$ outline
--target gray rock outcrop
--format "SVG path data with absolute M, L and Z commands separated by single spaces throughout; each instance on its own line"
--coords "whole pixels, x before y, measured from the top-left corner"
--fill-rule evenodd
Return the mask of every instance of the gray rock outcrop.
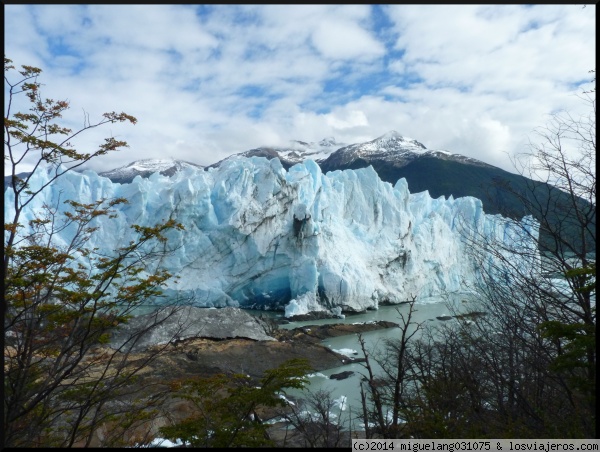
M 266 334 L 263 321 L 239 308 L 228 307 L 219 309 L 211 308 L 201 308 L 190 306 L 161 308 L 153 313 L 133 317 L 129 322 L 115 331 L 111 339 L 111 347 L 128 349 L 132 346 L 132 351 L 140 351 L 151 346 L 196 337 L 219 339 L 236 338 L 246 338 L 259 341 L 277 340 Z

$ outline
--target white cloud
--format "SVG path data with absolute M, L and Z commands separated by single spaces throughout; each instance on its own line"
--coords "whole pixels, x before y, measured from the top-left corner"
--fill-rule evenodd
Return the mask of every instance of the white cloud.
M 403 63 L 413 68 L 431 85 L 458 85 L 477 89 L 480 84 L 488 87 L 493 84 L 498 90 L 511 91 L 514 83 L 524 79 L 531 80 L 549 80 L 568 77 L 567 73 L 576 75 L 576 69 L 594 63 L 594 27 L 589 14 L 569 5 L 556 6 L 544 5 L 527 8 L 515 5 L 493 6 L 478 6 L 451 5 L 447 6 L 435 6 L 389 7 L 390 15 L 394 19 L 399 37 L 396 46 L 404 51 Z M 587 22 L 577 16 L 587 16 Z M 580 28 L 576 30 L 573 23 L 578 23 Z
M 193 8 L 189 6 L 161 5 L 117 5 L 110 7 L 103 5 L 90 5 L 86 11 L 87 28 L 90 32 L 86 34 L 89 39 L 83 42 L 90 47 L 94 45 L 93 39 L 100 40 L 99 43 L 110 43 L 116 46 L 126 46 L 132 49 L 164 50 L 174 50 L 180 53 L 192 52 L 198 49 L 215 47 L 218 43 L 217 39 L 204 29 L 197 17 Z
M 355 23 L 338 21 L 332 23 L 323 21 L 315 31 L 312 37 L 312 42 L 322 55 L 328 58 L 335 59 L 365 59 L 369 60 L 382 56 L 385 52 L 383 45 L 378 42 L 370 33 Z
M 335 130 L 341 130 L 367 126 L 370 124 L 364 112 L 357 110 L 351 110 L 349 111 L 345 111 L 342 115 L 336 114 L 329 114 L 325 116 L 325 119 L 328 125 L 329 125 Z

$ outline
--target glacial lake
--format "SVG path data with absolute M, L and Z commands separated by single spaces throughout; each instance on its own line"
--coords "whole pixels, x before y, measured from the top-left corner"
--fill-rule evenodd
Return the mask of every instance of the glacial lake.
M 345 410 L 333 413 L 341 416 L 343 422 L 347 422 L 350 417 L 354 418 L 361 412 L 360 391 L 360 383 L 362 376 L 367 372 L 361 363 L 352 363 L 352 357 L 363 358 L 357 334 L 353 334 L 331 338 L 321 341 L 322 344 L 340 353 L 347 355 L 349 364 L 317 372 L 309 376 L 309 384 L 306 389 L 314 392 L 321 389 L 331 391 L 332 398 L 340 400 L 345 397 L 346 405 Z M 358 314 L 347 315 L 344 319 L 327 319 L 308 321 L 292 322 L 280 326 L 281 328 L 290 329 L 315 325 L 342 323 L 346 324 L 372 322 L 382 320 L 402 324 L 398 311 L 406 316 L 409 309 L 408 303 L 394 306 L 384 306 L 376 310 Z M 421 323 L 433 326 L 457 320 L 437 320 L 438 316 L 452 315 L 445 301 L 434 301 L 423 303 L 416 303 L 412 321 L 416 324 Z M 400 328 L 389 328 L 362 333 L 363 338 L 370 354 L 382 345 L 386 339 L 400 338 Z M 330 375 L 352 370 L 354 375 L 342 380 L 330 379 Z M 289 394 L 291 398 L 301 398 L 306 395 L 306 391 L 290 390 Z M 461 302 L 463 311 L 478 310 L 475 305 L 467 302 Z M 359 420 L 354 420 L 353 429 L 362 429 Z M 284 316 L 280 313 L 268 313 L 269 316 Z M 264 311 L 252 311 L 256 315 L 265 314 Z

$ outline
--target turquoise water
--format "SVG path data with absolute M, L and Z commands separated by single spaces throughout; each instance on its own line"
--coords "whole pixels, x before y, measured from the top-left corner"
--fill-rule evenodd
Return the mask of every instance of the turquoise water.
M 355 314 L 347 314 L 343 320 L 338 318 L 302 321 L 294 321 L 287 324 L 279 325 L 283 329 L 290 329 L 312 325 L 337 324 L 341 323 L 346 324 L 350 324 L 360 322 L 383 321 L 391 321 L 396 323 L 400 323 L 398 311 L 406 315 L 409 305 L 406 304 L 391 306 L 385 306 L 381 307 L 377 310 L 370 310 L 363 313 Z M 449 312 L 445 307 L 445 301 L 435 301 L 427 303 L 417 303 L 415 306 L 417 310 L 413 317 L 413 321 L 421 321 L 445 314 Z M 251 310 L 245 310 L 254 315 L 271 317 L 284 319 L 283 312 Z
M 351 355 L 357 358 L 363 357 L 357 334 L 352 334 L 328 339 L 321 341 L 324 345 L 349 356 L 348 360 L 349 364 L 315 373 L 309 376 L 309 384 L 307 389 L 311 391 L 323 390 L 330 391 L 333 399 L 345 398 L 347 405 L 345 410 L 336 413 L 343 420 L 347 421 L 350 417 L 355 418 L 361 411 L 360 390 L 360 380 L 367 372 L 361 363 L 352 363 Z M 382 307 L 376 311 L 369 311 L 363 314 L 348 316 L 344 319 L 332 319 L 313 321 L 293 322 L 282 327 L 289 328 L 321 324 L 369 322 L 383 320 L 401 323 L 400 313 L 406 316 L 409 309 L 408 305 Z M 439 316 L 450 315 L 449 309 L 444 301 L 421 304 L 416 304 L 411 322 L 434 326 L 445 322 L 436 318 Z M 386 339 L 395 339 L 400 337 L 401 332 L 400 328 L 392 328 L 362 333 L 368 353 L 372 356 Z M 345 371 L 354 371 L 353 375 L 346 379 L 342 380 L 329 379 L 328 376 Z M 291 398 L 303 397 L 306 393 L 297 390 L 293 390 L 288 392 Z M 362 429 L 358 421 L 353 421 L 353 429 Z M 408 331 L 414 331 L 414 326 Z

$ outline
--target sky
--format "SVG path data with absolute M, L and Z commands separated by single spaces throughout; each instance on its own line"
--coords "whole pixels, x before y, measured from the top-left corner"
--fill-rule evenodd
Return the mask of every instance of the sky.
M 423 143 L 429 149 L 439 149 L 469 156 L 514 172 L 511 157 L 526 151 L 535 129 L 547 123 L 551 114 L 566 111 L 576 116 L 586 111 L 579 94 L 594 86 L 596 5 L 262 5 L 9 5 L 4 5 L 5 54 L 16 66 L 29 65 L 41 68 L 42 97 L 69 100 L 70 108 L 63 117 L 64 124 L 78 131 L 87 115 L 92 122 L 108 111 L 125 112 L 138 118 L 137 124 L 115 124 L 88 131 L 72 140 L 79 151 L 92 152 L 108 135 L 128 142 L 130 148 L 94 159 L 88 166 L 97 171 L 110 170 L 143 158 L 175 158 L 208 166 L 232 154 L 263 146 L 283 146 L 294 140 L 317 142 L 329 136 L 344 144 L 367 142 L 392 130 Z

